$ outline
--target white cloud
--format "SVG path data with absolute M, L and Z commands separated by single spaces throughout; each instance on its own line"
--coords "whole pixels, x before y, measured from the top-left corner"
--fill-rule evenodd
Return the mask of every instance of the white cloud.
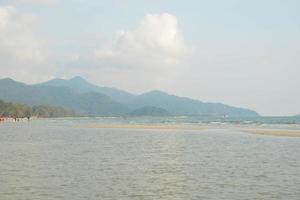
M 16 8 L 9 6 L 5 7 L 0 7 L 0 53 L 1 51 L 0 57 L 4 57 L 22 61 L 34 60 L 38 60 L 42 59 L 41 51 L 40 47 L 32 30 L 35 26 L 36 18 L 30 15 L 23 15 L 17 12 Z
M 37 17 L 29 14 L 24 14 L 19 12 L 15 7 L 11 6 L 0 6 L 0 60 L 1 60 L 0 64 L 1 77 L 6 76 L 15 77 L 22 81 L 24 77 L 30 77 L 30 73 L 36 72 L 36 77 L 40 76 L 48 66 L 47 67 L 45 42 L 37 36 L 36 31 L 38 19 Z M 33 80 L 35 78 L 32 76 Z
M 57 1 L 59 0 L 12 0 L 13 2 L 20 3 L 26 3 L 38 5 L 53 5 L 59 2 Z
M 179 27 L 176 16 L 166 13 L 161 14 L 146 14 L 138 26 L 130 30 L 117 31 L 114 39 L 103 41 L 101 45 L 95 51 L 96 62 L 98 62 L 98 66 L 105 66 L 104 68 L 100 67 L 95 69 L 87 76 L 92 77 L 97 77 L 108 85 L 114 85 L 115 81 L 110 77 L 115 77 L 122 86 L 129 88 L 136 88 L 138 93 L 143 88 L 164 89 L 161 85 L 168 86 L 174 85 L 178 78 L 183 75 L 188 68 L 185 64 L 190 54 L 190 49 L 185 44 L 183 35 Z M 134 76 L 134 81 L 128 81 L 133 79 Z
M 132 30 L 120 31 L 116 34 L 116 38 L 112 41 L 96 50 L 95 54 L 98 59 L 101 60 L 117 62 L 129 65 L 134 67 L 134 65 L 149 64 L 153 67 L 153 65 L 170 65 L 175 64 L 186 54 L 187 50 L 186 46 L 185 46 L 183 37 L 179 28 L 176 16 L 166 13 L 162 14 L 147 14 L 142 20 L 138 27 Z

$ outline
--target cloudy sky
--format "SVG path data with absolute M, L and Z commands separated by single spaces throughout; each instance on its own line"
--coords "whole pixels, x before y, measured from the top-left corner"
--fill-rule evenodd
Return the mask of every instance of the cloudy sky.
M 176 0 L 13 0 L 0 0 L 0 78 L 8 77 L 28 83 L 36 83 L 56 77 L 69 78 L 79 75 L 96 84 L 124 89 L 137 94 L 154 89 L 164 90 L 172 94 L 187 96 L 205 101 L 219 102 L 253 109 L 264 115 L 291 115 L 300 113 L 300 1 L 296 0 L 192 0 L 186 1 Z

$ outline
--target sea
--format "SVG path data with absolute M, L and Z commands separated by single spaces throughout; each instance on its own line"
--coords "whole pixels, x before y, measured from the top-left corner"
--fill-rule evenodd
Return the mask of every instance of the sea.
M 265 117 L 245 119 L 182 117 L 98 118 L 35 119 L 30 121 L 10 122 L 0 123 L 0 199 L 7 200 L 104 200 L 193 200 L 205 199 L 218 200 L 241 200 L 245 199 L 258 200 L 300 200 L 300 137 L 293 137 L 257 135 L 241 131 L 238 127 L 266 127 L 276 129 L 287 129 L 300 130 L 300 118 Z M 115 128 L 111 126 L 107 128 L 92 126 L 97 124 L 112 125 L 128 124 L 165 125 L 190 125 L 210 128 L 196 129 L 168 129 L 158 128 L 154 129 L 140 128 Z

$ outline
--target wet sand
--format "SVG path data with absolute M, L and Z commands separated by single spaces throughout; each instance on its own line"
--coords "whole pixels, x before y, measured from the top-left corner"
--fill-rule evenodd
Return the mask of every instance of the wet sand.
M 248 133 L 261 135 L 272 136 L 276 136 L 293 137 L 300 137 L 300 130 L 289 130 L 273 129 L 246 129 L 241 131 L 246 132 Z
M 229 126 L 231 127 L 209 126 L 198 125 L 180 124 L 147 124 L 89 124 L 87 125 L 83 125 L 78 127 L 85 128 L 106 129 L 143 129 L 164 130 L 198 130 L 217 129 L 232 130 L 236 130 L 247 133 L 260 135 L 273 136 L 295 137 L 300 137 L 300 130 L 291 130 L 281 129 L 263 128 L 265 129 L 253 127 L 247 128 L 239 127 L 235 127 Z
M 203 130 L 207 129 L 206 127 L 202 126 L 184 125 L 170 125 L 152 124 L 88 124 L 90 125 L 79 126 L 85 128 L 90 128 L 109 129 L 148 129 L 167 130 Z

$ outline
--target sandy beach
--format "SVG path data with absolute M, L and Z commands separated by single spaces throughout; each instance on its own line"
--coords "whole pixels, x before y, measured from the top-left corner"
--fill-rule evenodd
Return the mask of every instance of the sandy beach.
M 169 124 L 171 125 L 153 124 L 91 124 L 82 126 L 79 127 L 88 128 L 109 129 L 145 129 L 170 130 L 203 130 L 207 129 L 206 127 L 202 126 L 196 126 L 180 124 L 179 125 L 175 125 Z
M 164 130 L 203 130 L 216 129 L 233 130 L 253 134 L 271 136 L 297 137 L 300 137 L 300 130 L 281 129 L 267 128 L 262 128 L 250 127 L 245 128 L 241 127 L 235 127 L 229 126 L 231 127 L 210 126 L 199 125 L 179 124 L 90 124 L 86 125 L 83 125 L 78 127 L 85 128 L 106 129 L 143 129 Z
M 241 131 L 246 132 L 248 133 L 261 135 L 272 136 L 277 136 L 294 137 L 300 137 L 300 130 L 289 130 L 273 129 L 246 129 Z

